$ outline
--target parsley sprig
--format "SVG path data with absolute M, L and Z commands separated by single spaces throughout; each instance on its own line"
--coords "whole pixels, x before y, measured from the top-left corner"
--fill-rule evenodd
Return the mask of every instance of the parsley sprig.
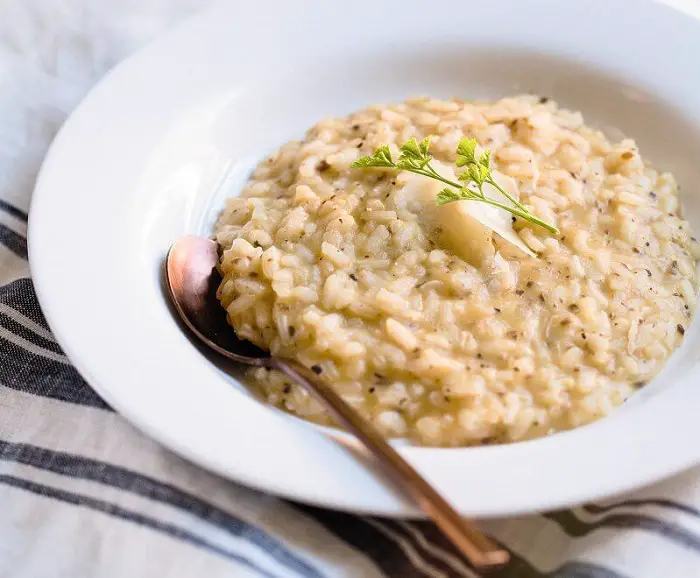
M 462 138 L 458 144 L 456 166 L 464 169 L 458 176 L 459 183 L 441 176 L 431 165 L 432 156 L 429 151 L 430 136 L 419 142 L 413 137 L 400 147 L 400 155 L 395 163 L 388 145 L 377 148 L 371 156 L 361 157 L 352 164 L 352 168 L 368 168 L 372 167 L 389 168 L 408 171 L 440 181 L 448 186 L 437 192 L 436 204 L 440 206 L 457 201 L 477 201 L 497 207 L 522 218 L 555 234 L 559 233 L 557 228 L 533 215 L 530 210 L 500 186 L 493 177 L 491 171 L 491 150 L 484 150 L 477 158 L 476 151 L 477 141 L 473 138 Z M 491 185 L 503 195 L 511 204 L 506 204 L 486 196 L 482 189 L 485 184 Z

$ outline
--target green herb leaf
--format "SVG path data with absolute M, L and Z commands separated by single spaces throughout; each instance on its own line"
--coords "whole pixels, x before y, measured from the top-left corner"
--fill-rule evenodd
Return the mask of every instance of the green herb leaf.
M 451 188 L 447 188 L 447 187 L 438 192 L 436 200 L 437 205 L 440 206 L 456 201 L 462 200 L 462 196 L 458 192 Z
M 475 138 L 462 138 L 459 143 L 457 149 L 457 166 L 460 167 L 476 162 L 475 153 L 477 142 Z
M 352 163 L 351 168 L 387 167 L 396 167 L 396 165 L 393 161 L 390 150 L 388 145 L 384 145 L 375 150 L 374 155 L 362 157 Z
M 402 145 L 400 149 L 402 154 L 398 161 L 397 166 L 405 170 L 409 170 L 412 168 L 417 168 L 422 169 L 432 160 L 432 156 L 428 152 L 430 144 L 430 138 L 423 139 L 420 143 L 414 137 Z
M 358 159 L 351 164 L 351 168 L 364 168 L 377 166 L 376 161 L 372 156 L 365 156 Z
M 403 155 L 407 158 L 412 158 L 418 160 L 422 160 L 424 157 L 419 144 L 415 137 L 413 137 L 408 141 L 403 144 L 400 148 Z
M 421 141 L 419 146 L 420 150 L 424 157 L 429 157 L 428 152 L 431 142 L 431 137 L 430 135 L 426 137 Z
M 482 183 L 486 181 L 490 176 L 490 170 L 488 166 L 480 165 L 479 168 L 480 175 L 480 179 Z
M 475 182 L 479 186 L 481 186 L 483 182 L 482 174 L 480 169 L 483 168 L 473 164 L 468 167 L 468 171 L 471 181 Z
M 483 151 L 483 152 L 480 156 L 478 162 L 479 165 L 489 170 L 490 166 L 491 151 L 487 149 Z
M 404 170 L 414 172 L 420 169 L 421 167 L 418 161 L 414 159 L 405 157 L 406 156 L 401 156 L 396 163 L 396 167 L 400 170 Z

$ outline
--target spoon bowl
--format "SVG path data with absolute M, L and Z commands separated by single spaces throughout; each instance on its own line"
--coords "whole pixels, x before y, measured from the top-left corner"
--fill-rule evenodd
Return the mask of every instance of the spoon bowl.
M 226 321 L 224 310 L 219 303 L 215 293 L 222 279 L 216 267 L 219 256 L 217 242 L 203 237 L 188 236 L 182 238 L 171 246 L 166 262 L 167 287 L 170 298 L 182 321 L 199 339 L 216 352 L 236 362 L 259 366 L 269 363 L 270 354 L 248 341 L 239 339 L 231 327 Z

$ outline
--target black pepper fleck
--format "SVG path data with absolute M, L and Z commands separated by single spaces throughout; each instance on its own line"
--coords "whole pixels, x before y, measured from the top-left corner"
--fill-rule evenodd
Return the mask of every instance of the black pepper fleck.
M 290 337 L 293 337 L 296 333 L 296 328 L 293 326 L 289 326 L 288 331 Z
M 539 103 L 542 104 L 546 104 L 551 99 L 548 97 L 542 97 L 539 99 Z
M 316 168 L 318 172 L 322 172 L 325 171 L 329 169 L 331 165 L 324 159 L 325 160 L 321 160 L 317 165 Z
M 353 281 L 358 281 L 358 280 L 357 276 L 353 273 L 350 273 L 349 276 Z
M 677 330 L 680 335 L 684 335 L 685 333 L 685 329 L 683 325 L 679 324 L 677 326 Z
M 524 294 L 524 290 L 519 289 L 517 290 L 516 291 L 516 295 L 521 296 Z
M 311 369 L 314 373 L 318 375 L 322 373 L 322 367 L 319 365 L 313 365 L 312 364 Z

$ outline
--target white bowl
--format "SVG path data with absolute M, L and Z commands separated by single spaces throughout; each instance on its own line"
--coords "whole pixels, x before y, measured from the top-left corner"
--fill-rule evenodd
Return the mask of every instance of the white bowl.
M 327 115 L 345 113 L 379 101 L 397 101 L 413 95 L 484 97 L 532 91 L 584 112 L 587 122 L 636 138 L 644 155 L 679 178 L 686 211 L 696 231 L 700 231 L 700 78 L 684 64 L 700 51 L 700 23 L 668 8 L 653 3 L 544 1 L 490 2 L 435 0 L 431 2 L 355 0 L 351 3 L 263 0 L 221 6 L 164 36 L 114 70 L 79 107 L 58 136 L 40 173 L 30 217 L 30 260 L 38 295 L 52 329 L 79 371 L 108 402 L 147 433 L 189 459 L 247 485 L 292 498 L 336 508 L 397 516 L 414 514 L 413 510 L 320 429 L 262 405 L 182 334 L 166 302 L 161 283 L 162 260 L 170 243 L 183 233 L 207 233 L 222 198 L 235 194 L 255 160 Z M 700 436 L 699 332 L 695 323 L 663 375 L 614 415 L 578 430 L 524 443 L 468 449 L 401 448 L 403 453 L 466 515 L 493 516 L 554 508 L 621 492 L 659 479 L 699 462 L 700 450 L 692 441 Z

